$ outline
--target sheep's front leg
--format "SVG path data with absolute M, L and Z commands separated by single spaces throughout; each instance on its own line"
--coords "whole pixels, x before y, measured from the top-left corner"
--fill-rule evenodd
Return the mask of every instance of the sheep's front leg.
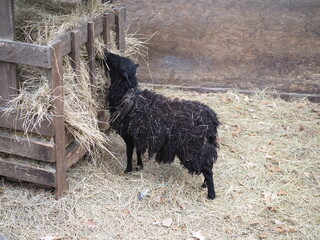
M 204 174 L 205 181 L 206 187 L 207 185 L 208 193 L 208 199 L 213 199 L 215 198 L 215 194 L 213 178 L 213 174 L 211 169 L 204 169 L 203 171 L 202 169 L 203 176 Z
M 136 152 L 137 156 L 137 165 L 136 170 L 138 171 L 143 169 L 142 156 L 141 152 L 137 150 Z
M 132 158 L 134 147 L 133 141 L 131 137 L 128 137 L 124 139 L 126 144 L 126 148 L 127 162 L 127 166 L 125 171 L 123 172 L 127 173 L 132 172 Z

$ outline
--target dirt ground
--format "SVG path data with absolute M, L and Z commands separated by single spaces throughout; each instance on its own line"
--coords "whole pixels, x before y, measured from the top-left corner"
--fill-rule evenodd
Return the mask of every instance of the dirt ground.
M 127 21 L 132 32 L 138 29 L 140 33 L 149 36 L 157 32 L 150 42 L 149 59 L 152 74 L 151 78 L 145 65 L 139 72 L 141 80 L 150 83 L 161 83 L 179 85 L 189 85 L 203 87 L 223 87 L 245 89 L 276 89 L 283 92 L 290 92 L 320 94 L 320 2 L 316 0 L 252 0 L 207 0 L 193 1 L 187 0 L 171 1 L 140 0 L 136 1 L 120 0 L 127 8 Z
M 203 176 L 192 176 L 176 161 L 171 165 L 159 165 L 153 160 L 144 159 L 145 165 L 144 170 L 127 175 L 123 173 L 125 162 L 125 149 L 123 141 L 110 131 L 109 137 L 111 141 L 109 148 L 117 156 L 118 160 L 105 153 L 97 153 L 94 159 L 84 159 L 68 171 L 69 190 L 64 197 L 57 201 L 50 191 L 27 184 L 0 180 L 0 231 L 12 240 L 35 239 L 51 240 L 92 239 L 184 239 L 191 240 L 216 239 L 320 239 L 320 167 L 319 162 L 320 140 L 320 105 L 300 98 L 289 102 L 267 96 L 262 91 L 250 97 L 233 92 L 203 94 L 196 92 L 160 88 L 155 90 L 167 96 L 198 100 L 207 104 L 217 112 L 223 124 L 219 130 L 220 151 L 218 160 L 214 167 L 214 175 L 217 198 L 211 201 L 206 199 L 206 190 L 200 188 L 203 180 Z M 146 193 L 142 200 L 137 199 L 140 193 Z

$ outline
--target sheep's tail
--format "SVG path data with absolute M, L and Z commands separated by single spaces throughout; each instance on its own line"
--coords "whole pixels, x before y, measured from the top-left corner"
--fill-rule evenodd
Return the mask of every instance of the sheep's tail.
M 217 159 L 218 158 L 217 149 L 219 149 L 218 136 L 218 129 L 219 125 L 221 125 L 220 121 L 218 119 L 217 115 L 214 111 L 210 109 L 209 112 L 210 117 L 211 121 L 207 137 L 207 144 L 209 144 L 208 149 L 210 149 L 210 155 L 213 159 L 213 161 L 214 163 Z
M 217 141 L 217 137 L 216 136 L 212 136 L 208 138 L 208 143 L 204 144 L 207 145 L 205 149 L 205 151 L 207 147 L 207 151 L 209 151 L 211 152 L 206 154 L 208 155 L 210 156 L 208 157 L 213 159 L 213 163 L 216 162 L 216 161 L 218 157 L 217 149 L 219 149 L 219 145 Z

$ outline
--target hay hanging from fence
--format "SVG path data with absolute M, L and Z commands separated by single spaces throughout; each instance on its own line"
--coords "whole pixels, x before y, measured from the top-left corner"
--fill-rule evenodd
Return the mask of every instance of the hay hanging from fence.
M 106 109 L 105 96 L 108 83 L 102 64 L 96 63 L 97 93 L 99 97 L 95 98 L 92 96 L 90 79 L 85 48 L 81 49 L 80 78 L 76 75 L 71 66 L 71 59 L 67 56 L 63 58 L 64 100 L 64 108 L 66 127 L 69 132 L 74 136 L 77 141 L 90 151 L 92 146 L 105 148 L 107 138 L 104 133 L 99 131 L 97 118 L 98 110 Z M 94 0 L 81 4 L 56 4 L 49 1 L 29 0 L 15 0 L 16 26 L 16 39 L 23 42 L 46 45 L 51 41 L 65 32 L 78 26 L 84 22 L 92 19 L 102 14 L 107 11 L 111 11 L 115 5 L 109 4 L 102 4 Z M 19 74 L 19 94 L 7 103 L 7 113 L 14 109 L 23 110 L 19 117 L 24 120 L 24 130 L 32 128 L 30 124 L 39 123 L 45 118 L 51 121 L 53 107 L 51 104 L 52 100 L 51 91 L 45 70 L 31 67 L 19 66 L 18 70 Z M 126 37 L 126 50 L 124 55 L 131 55 L 141 56 L 145 58 L 147 54 L 147 47 L 143 44 L 149 39 L 137 39 L 131 34 Z M 95 37 L 95 48 L 97 60 L 103 58 L 105 50 L 120 54 L 116 47 L 115 38 L 115 33 L 111 31 L 110 46 L 106 46 L 101 36 Z
M 78 26 L 82 23 L 92 19 L 102 14 L 107 11 L 112 11 L 112 7 L 116 5 L 108 4 L 102 4 L 95 0 L 90 0 L 83 4 L 53 3 L 51 1 L 31 0 L 15 0 L 16 38 L 19 41 L 37 44 L 47 44 L 58 36 Z

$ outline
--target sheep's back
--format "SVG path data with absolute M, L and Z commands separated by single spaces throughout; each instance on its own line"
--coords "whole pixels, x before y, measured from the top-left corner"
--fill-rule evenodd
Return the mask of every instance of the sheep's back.
M 134 137 L 137 149 L 144 152 L 148 149 L 149 157 L 157 152 L 156 160 L 159 162 L 172 162 L 176 154 L 181 161 L 191 172 L 197 172 L 202 166 L 192 166 L 199 164 L 199 159 L 203 159 L 205 145 L 210 137 L 215 138 L 219 122 L 215 114 L 210 108 L 205 105 L 195 101 L 188 101 L 175 99 L 171 100 L 159 94 L 145 90 L 136 95 L 135 100 L 135 104 L 130 114 L 129 133 Z

